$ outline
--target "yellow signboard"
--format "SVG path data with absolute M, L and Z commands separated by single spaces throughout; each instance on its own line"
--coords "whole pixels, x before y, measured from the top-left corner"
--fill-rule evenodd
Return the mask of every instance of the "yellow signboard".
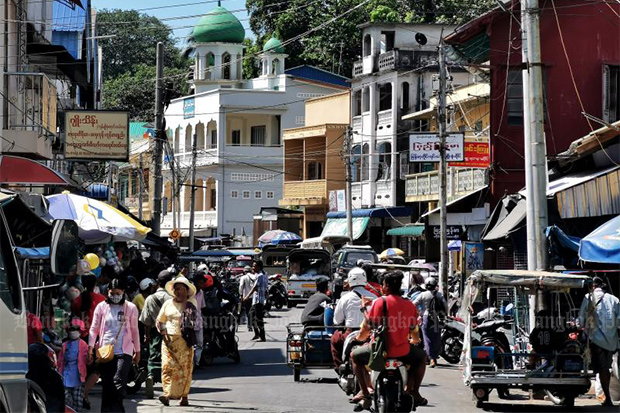
M 127 161 L 129 152 L 129 113 L 122 111 L 67 111 L 65 117 L 65 159 L 71 159 Z

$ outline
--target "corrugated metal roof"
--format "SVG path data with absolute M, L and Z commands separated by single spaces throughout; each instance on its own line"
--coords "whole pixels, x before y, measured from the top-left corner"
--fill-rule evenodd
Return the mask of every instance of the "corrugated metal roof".
M 80 32 L 84 30 L 86 23 L 86 11 L 83 9 L 75 5 L 72 7 L 56 1 L 52 3 L 53 5 L 52 31 L 59 31 Z
M 349 79 L 343 76 L 329 72 L 325 70 L 309 65 L 303 65 L 285 70 L 285 74 L 291 75 L 297 77 L 321 82 L 345 87 L 349 87 Z

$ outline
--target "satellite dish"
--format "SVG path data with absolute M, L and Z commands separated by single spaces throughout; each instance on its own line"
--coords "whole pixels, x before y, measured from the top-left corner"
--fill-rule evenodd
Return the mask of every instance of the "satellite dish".
M 415 35 L 415 39 L 417 43 L 423 46 L 423 45 L 427 44 L 427 38 L 424 34 L 420 33 L 416 33 Z

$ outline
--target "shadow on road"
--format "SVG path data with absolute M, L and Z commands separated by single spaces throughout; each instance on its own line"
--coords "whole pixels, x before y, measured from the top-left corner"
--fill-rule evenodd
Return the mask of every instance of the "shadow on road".
M 485 403 L 482 409 L 483 411 L 496 412 L 550 412 L 557 413 L 566 411 L 566 407 L 549 404 L 531 404 L 521 403 L 517 404 L 503 403 Z M 577 401 L 574 409 L 581 412 L 597 412 L 618 411 L 618 406 L 612 407 L 604 407 L 601 405 L 579 405 Z
M 292 371 L 285 363 L 285 358 L 282 350 L 277 348 L 263 348 L 257 346 L 245 349 L 240 349 L 241 361 L 239 364 L 230 363 L 228 359 L 222 358 L 215 359 L 214 363 L 199 370 L 194 373 L 194 379 L 203 380 L 225 377 L 255 377 L 278 376 L 287 376 L 292 375 Z M 245 361 L 250 359 L 252 363 Z

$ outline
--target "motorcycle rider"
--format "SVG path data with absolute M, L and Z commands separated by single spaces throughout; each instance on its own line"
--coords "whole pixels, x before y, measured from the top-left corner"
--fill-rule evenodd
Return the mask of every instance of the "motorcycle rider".
M 387 357 L 401 359 L 409 368 L 407 387 L 407 393 L 412 396 L 414 407 L 426 405 L 428 401 L 419 394 L 419 388 L 423 379 L 426 367 L 424 351 L 415 345 L 419 342 L 418 329 L 418 316 L 416 307 L 408 300 L 401 296 L 401 287 L 404 274 L 400 271 L 388 271 L 382 277 L 382 291 L 385 297 L 380 297 L 374 300 L 369 311 L 364 311 L 366 307 L 361 307 L 366 316 L 361 326 L 358 340 L 365 341 L 370 337 L 372 326 L 380 325 L 383 314 L 383 299 L 387 307 L 388 317 L 387 344 Z M 370 360 L 371 350 L 370 342 L 354 350 L 351 354 L 355 373 L 363 395 L 363 398 L 355 410 L 369 409 L 371 404 L 371 395 L 370 390 L 372 384 L 366 367 Z M 361 301 L 366 304 L 367 299 Z
M 365 271 L 361 268 L 353 268 L 349 272 L 343 286 L 347 292 L 343 294 L 338 302 L 334 311 L 334 325 L 345 325 L 345 330 L 336 330 L 333 334 L 331 340 L 331 350 L 336 371 L 342 363 L 342 357 L 343 347 L 346 337 L 351 333 L 352 329 L 358 329 L 364 320 L 364 316 L 361 311 L 362 305 L 362 297 L 367 297 L 372 300 L 377 297 L 366 289 L 367 281 L 367 276 Z
M 316 282 L 316 291 L 309 299 L 302 313 L 301 321 L 304 326 L 324 326 L 324 321 L 325 305 L 330 303 L 331 301 L 330 297 L 326 294 L 328 290 L 328 279 L 322 279 Z
M 442 293 L 438 289 L 437 279 L 429 276 L 425 281 L 425 286 L 426 290 L 420 294 L 413 300 L 413 304 L 417 307 L 421 309 L 423 316 L 422 330 L 423 330 L 424 347 L 427 355 L 430 360 L 430 368 L 436 367 L 441 345 L 441 333 L 442 325 L 441 314 L 438 314 L 437 307 L 442 308 L 444 317 L 448 312 L 448 307 Z

